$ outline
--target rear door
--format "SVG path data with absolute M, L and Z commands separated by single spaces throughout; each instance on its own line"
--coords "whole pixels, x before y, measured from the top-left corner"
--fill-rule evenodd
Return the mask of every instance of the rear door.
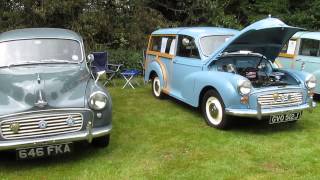
M 169 94 L 171 88 L 170 86 L 172 79 L 172 59 L 174 58 L 176 49 L 176 35 L 152 35 L 150 39 L 149 45 L 146 57 L 147 60 L 146 64 L 150 63 L 151 61 L 155 61 L 160 65 L 163 76 L 163 91 L 167 94 Z

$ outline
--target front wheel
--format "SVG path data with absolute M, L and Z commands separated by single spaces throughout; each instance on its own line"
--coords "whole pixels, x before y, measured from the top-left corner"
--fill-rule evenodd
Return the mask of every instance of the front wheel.
M 208 90 L 204 95 L 202 99 L 201 110 L 206 122 L 209 126 L 214 127 L 220 129 L 224 129 L 228 128 L 230 124 L 230 120 L 228 120 L 227 116 L 225 113 L 225 106 L 220 96 L 217 92 L 213 90 Z
M 155 76 L 152 80 L 152 92 L 154 96 L 155 97 L 159 99 L 163 99 L 164 95 L 161 88 L 160 84 L 160 80 L 158 76 Z

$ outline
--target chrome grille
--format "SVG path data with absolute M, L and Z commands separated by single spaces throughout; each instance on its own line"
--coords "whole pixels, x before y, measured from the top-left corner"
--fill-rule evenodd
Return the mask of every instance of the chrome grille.
M 81 113 L 49 113 L 45 114 L 33 114 L 28 116 L 12 118 L 2 121 L 0 126 L 1 130 L 2 137 L 6 139 L 19 139 L 24 138 L 37 137 L 60 134 L 78 131 L 82 128 L 83 122 L 83 117 Z M 18 132 L 14 132 L 10 126 L 14 123 L 19 124 L 19 128 Z M 40 127 L 40 123 L 44 123 L 46 127 Z
M 283 93 L 276 93 L 260 95 L 258 98 L 258 103 L 262 104 L 261 105 L 261 108 L 272 108 L 283 107 L 294 106 L 302 104 L 303 100 L 303 96 L 302 93 L 298 92 L 287 92 Z

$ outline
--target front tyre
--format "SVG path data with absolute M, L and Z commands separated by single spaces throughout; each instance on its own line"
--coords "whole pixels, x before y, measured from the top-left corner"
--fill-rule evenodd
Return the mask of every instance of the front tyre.
M 92 145 L 96 147 L 101 147 L 99 148 L 107 147 L 109 144 L 110 138 L 110 134 L 100 137 L 94 138 L 92 141 Z
M 227 115 L 225 113 L 225 106 L 220 96 L 217 92 L 213 90 L 208 90 L 204 95 L 202 99 L 201 108 L 202 113 L 205 119 L 207 124 L 212 127 L 214 127 L 220 129 L 226 129 L 228 128 L 230 124 L 230 120 L 227 119 Z
M 159 99 L 163 99 L 164 95 L 161 88 L 160 84 L 160 80 L 158 76 L 155 76 L 152 80 L 152 92 L 154 96 L 155 97 Z

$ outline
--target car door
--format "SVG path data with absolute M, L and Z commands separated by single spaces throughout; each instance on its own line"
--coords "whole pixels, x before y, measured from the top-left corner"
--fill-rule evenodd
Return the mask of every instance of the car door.
M 149 45 L 147 53 L 146 58 L 148 62 L 155 61 L 160 65 L 162 74 L 163 74 L 163 91 L 168 94 L 170 93 L 170 88 L 172 73 L 172 60 L 174 57 L 176 49 L 176 35 L 152 35 L 150 39 Z
M 194 79 L 190 78 L 193 72 L 202 71 L 202 65 L 200 57 L 198 48 L 194 38 L 190 36 L 184 35 L 178 35 L 178 38 L 176 55 L 173 59 L 172 80 L 170 85 L 172 90 L 171 89 L 171 94 L 177 98 L 183 100 L 187 101 L 187 102 L 191 100 L 193 93 Z

